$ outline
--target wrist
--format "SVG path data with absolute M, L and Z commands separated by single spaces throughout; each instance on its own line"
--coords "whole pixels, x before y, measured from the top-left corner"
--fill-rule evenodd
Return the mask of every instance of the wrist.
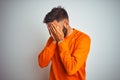
M 57 42 L 59 43 L 58 44 L 64 41 L 65 40 L 61 40 Z
M 56 42 L 57 41 L 53 40 L 53 43 L 56 44 Z

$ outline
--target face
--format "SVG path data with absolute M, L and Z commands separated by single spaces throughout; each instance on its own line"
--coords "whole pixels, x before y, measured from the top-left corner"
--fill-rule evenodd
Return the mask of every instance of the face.
M 58 21 L 55 20 L 52 22 L 47 23 L 47 27 L 48 27 L 52 26 L 50 25 L 53 24 L 60 27 L 64 34 L 64 38 L 65 37 L 67 33 L 67 29 L 64 24 L 65 24 L 64 20 L 58 22 Z M 49 30 L 48 28 L 49 33 L 51 34 Z

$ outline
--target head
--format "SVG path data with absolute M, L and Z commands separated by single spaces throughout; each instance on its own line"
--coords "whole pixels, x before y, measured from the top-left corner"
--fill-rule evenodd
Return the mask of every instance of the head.
M 43 22 L 47 24 L 47 27 L 50 27 L 50 24 L 55 23 L 58 25 L 59 25 L 59 28 L 60 26 L 63 31 L 65 37 L 67 33 L 67 27 L 69 24 L 69 20 L 68 15 L 65 9 L 60 7 L 56 7 L 54 8 L 49 12 L 48 13 L 45 17 Z

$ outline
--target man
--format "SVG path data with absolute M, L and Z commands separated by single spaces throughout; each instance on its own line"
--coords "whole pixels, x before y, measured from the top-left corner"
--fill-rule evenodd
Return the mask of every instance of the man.
M 38 56 L 38 60 L 39 64 L 42 68 L 47 66 L 50 62 L 51 60 L 52 62 L 50 72 L 50 80 L 86 80 L 86 70 L 85 72 L 86 62 L 87 58 L 90 47 L 90 40 L 89 36 L 84 33 L 79 31 L 75 29 L 70 27 L 69 22 L 68 14 L 67 13 L 65 9 L 60 7 L 56 7 L 58 8 L 54 8 L 45 16 L 44 21 L 47 25 L 48 30 L 50 34 L 50 38 L 49 38 L 47 43 L 44 49 L 42 50 Z

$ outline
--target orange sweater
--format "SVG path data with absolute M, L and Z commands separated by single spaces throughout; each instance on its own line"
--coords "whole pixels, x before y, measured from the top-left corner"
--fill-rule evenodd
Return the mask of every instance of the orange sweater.
M 75 29 L 74 30 L 71 35 L 70 35 L 66 37 L 65 37 L 64 41 L 59 43 L 60 44 L 56 44 L 52 42 L 52 38 L 51 37 L 49 38 L 47 43 L 45 47 L 40 53 L 38 56 L 38 61 L 40 66 L 43 67 L 47 66 L 51 60 L 52 62 L 50 72 L 50 80 L 86 80 L 86 73 L 85 69 L 86 63 L 87 58 L 90 47 L 90 40 L 89 36 Z

